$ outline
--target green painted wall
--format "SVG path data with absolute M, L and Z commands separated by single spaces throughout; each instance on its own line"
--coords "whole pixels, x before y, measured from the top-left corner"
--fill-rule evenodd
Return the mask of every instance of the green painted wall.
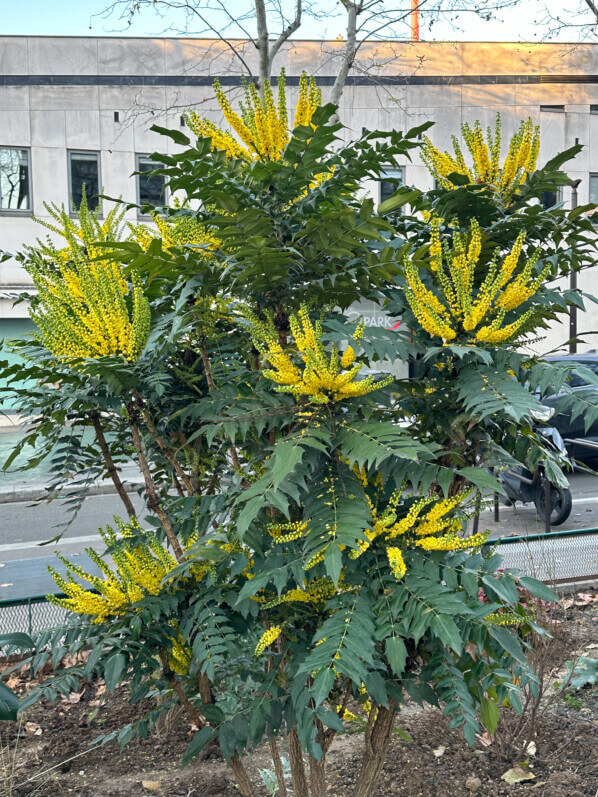
M 19 339 L 24 337 L 36 327 L 30 319 L 0 319 L 0 342 L 4 340 Z M 7 360 L 12 363 L 21 360 L 18 356 L 10 352 L 3 349 L 0 353 L 0 359 Z M 12 404 L 8 401 L 2 401 L 0 397 L 0 408 L 3 410 L 10 410 Z

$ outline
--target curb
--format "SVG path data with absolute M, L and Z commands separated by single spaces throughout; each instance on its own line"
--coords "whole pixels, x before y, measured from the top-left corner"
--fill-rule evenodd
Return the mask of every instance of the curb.
M 44 500 L 47 496 L 47 490 L 37 487 L 20 489 L 16 488 L 12 491 L 0 492 L 0 504 L 23 502 L 31 502 Z M 111 484 L 101 485 L 95 485 L 86 490 L 86 496 L 93 496 L 117 494 L 115 487 Z M 60 492 L 58 497 L 66 497 L 77 493 L 78 490 L 71 488 L 66 488 Z M 124 486 L 127 492 L 134 492 L 137 488 L 143 485 L 140 483 L 130 482 Z

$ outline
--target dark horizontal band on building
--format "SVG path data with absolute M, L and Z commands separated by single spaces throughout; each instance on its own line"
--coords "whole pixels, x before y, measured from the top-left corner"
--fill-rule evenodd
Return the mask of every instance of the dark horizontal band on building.
M 347 77 L 347 86 L 452 86 L 475 85 L 582 84 L 598 84 L 598 75 L 591 74 L 547 75 L 528 74 L 516 75 L 470 75 L 356 75 Z M 181 86 L 211 86 L 217 75 L 0 75 L 0 86 Z M 241 79 L 239 75 L 217 76 L 223 86 L 241 86 Z M 334 85 L 335 76 L 316 76 L 317 84 L 324 87 Z M 299 76 L 288 75 L 286 81 L 289 86 L 298 86 Z

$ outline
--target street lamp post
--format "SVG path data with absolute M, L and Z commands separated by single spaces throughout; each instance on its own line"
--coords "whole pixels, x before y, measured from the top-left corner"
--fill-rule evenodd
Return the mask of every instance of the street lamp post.
M 577 306 L 571 303 L 569 313 L 570 317 L 569 332 L 569 354 L 577 354 Z M 571 210 L 575 209 L 578 205 L 578 187 L 581 182 L 581 178 L 576 180 L 572 180 L 569 184 L 571 188 Z M 570 291 L 577 291 L 577 272 L 572 266 L 570 276 Z

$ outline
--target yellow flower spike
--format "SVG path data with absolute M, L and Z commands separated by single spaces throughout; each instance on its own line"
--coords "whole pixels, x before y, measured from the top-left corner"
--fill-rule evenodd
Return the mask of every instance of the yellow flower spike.
M 427 551 L 455 551 L 482 547 L 486 542 L 490 531 L 483 533 L 478 533 L 468 538 L 459 538 L 453 532 L 439 537 L 430 536 L 417 540 L 415 544 Z
M 227 158 L 236 158 L 249 163 L 256 160 L 267 161 L 276 161 L 281 159 L 290 139 L 288 114 L 286 105 L 285 74 L 282 69 L 278 79 L 278 96 L 276 100 L 270 83 L 265 86 L 263 100 L 253 83 L 245 86 L 245 99 L 240 104 L 240 114 L 234 111 L 219 82 L 215 80 L 214 87 L 215 95 L 224 117 L 238 138 L 228 131 L 224 131 L 212 122 L 199 116 L 193 110 L 185 115 L 185 121 L 190 130 L 199 138 L 210 138 L 213 150 L 223 151 Z M 304 72 L 300 79 L 299 100 L 295 116 L 294 126 L 310 124 L 312 116 L 321 104 L 321 90 L 317 88 L 313 77 L 310 82 Z
M 282 632 L 281 626 L 275 625 L 265 631 L 255 649 L 255 656 L 259 657 L 266 649 L 269 646 L 278 639 Z
M 389 547 L 387 550 L 388 561 L 392 571 L 397 580 L 402 579 L 406 572 L 406 567 L 401 549 L 394 547 Z
M 525 262 L 522 269 L 519 265 L 525 241 L 525 231 L 520 233 L 509 252 L 501 258 L 497 251 L 488 265 L 480 262 L 482 248 L 481 231 L 477 220 L 471 219 L 469 241 L 457 231 L 453 235 L 452 249 L 447 243 L 442 247 L 439 238 L 439 221 L 431 219 L 430 256 L 437 294 L 424 284 L 417 265 L 406 256 L 404 260 L 404 268 L 407 285 L 405 297 L 419 325 L 432 336 L 441 338 L 447 343 L 456 339 L 465 340 L 468 344 L 509 342 L 521 335 L 530 316 L 529 311 L 518 319 L 505 321 L 506 313 L 514 310 L 534 295 L 549 275 L 551 269 L 546 266 L 538 276 L 533 275 L 540 253 L 533 253 Z M 485 268 L 485 275 L 480 285 L 475 273 L 478 268 Z
M 277 391 L 291 393 L 297 397 L 306 396 L 314 403 L 325 403 L 363 395 L 389 384 L 392 380 L 391 376 L 376 383 L 372 376 L 355 381 L 362 368 L 361 364 L 351 365 L 355 360 L 354 348 L 350 346 L 340 355 L 334 346 L 328 353 L 322 341 L 323 331 L 320 322 L 312 323 L 307 308 L 303 306 L 297 315 L 289 318 L 289 326 L 304 367 L 296 366 L 291 357 L 291 349 L 284 350 L 276 338 L 272 329 L 267 329 L 259 320 L 252 318 L 255 346 L 272 367 L 264 370 L 262 375 L 278 384 Z M 354 341 L 364 333 L 358 326 Z
M 486 183 L 493 186 L 506 206 L 512 203 L 519 187 L 536 168 L 540 142 L 539 126 L 534 126 L 531 118 L 521 122 L 519 129 L 513 136 L 509 144 L 507 155 L 501 170 L 500 161 L 501 135 L 501 116 L 497 114 L 494 133 L 488 129 L 486 143 L 479 121 L 474 122 L 473 127 L 466 122 L 461 127 L 463 141 L 472 159 L 471 167 L 467 166 L 463 151 L 457 139 L 453 136 L 453 154 L 441 151 L 435 147 L 429 138 L 424 136 L 424 142 L 421 153 L 422 159 L 429 170 L 443 188 L 451 190 L 458 188 L 446 178 L 452 173 L 457 173 L 468 178 L 470 183 Z
M 88 574 L 80 567 L 58 554 L 58 558 L 65 565 L 70 580 L 64 579 L 51 565 L 48 569 L 57 585 L 67 597 L 63 599 L 48 595 L 48 600 L 72 612 L 89 615 L 93 623 L 101 623 L 110 618 L 121 617 L 138 601 L 147 595 L 158 595 L 168 582 L 168 573 L 178 564 L 152 533 L 141 530 L 136 520 L 125 524 L 118 520 L 117 524 L 125 540 L 135 535 L 142 538 L 141 544 L 134 548 L 116 547 L 111 556 L 116 569 L 111 570 L 94 549 L 87 549 L 88 556 L 100 569 L 104 578 Z M 111 546 L 117 545 L 118 540 L 114 531 L 109 527 L 99 531 L 105 543 Z M 200 580 L 205 574 L 205 565 L 192 567 L 191 577 Z M 89 582 L 93 590 L 88 590 L 73 581 L 73 574 Z

